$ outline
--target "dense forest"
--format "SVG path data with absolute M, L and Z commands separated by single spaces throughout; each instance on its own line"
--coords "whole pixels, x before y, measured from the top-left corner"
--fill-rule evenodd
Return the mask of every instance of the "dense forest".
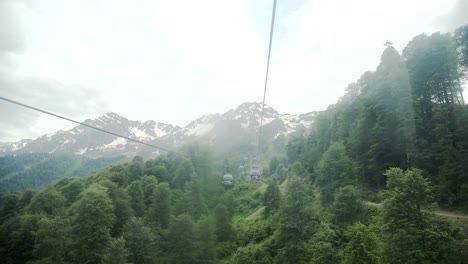
M 93 159 L 78 155 L 66 154 L 28 153 L 30 154 L 7 155 L 9 156 L 0 157 L 0 193 L 7 192 L 5 193 L 23 191 L 27 189 L 38 189 L 46 186 L 64 176 L 70 175 L 84 177 L 93 171 L 106 167 L 117 162 L 126 160 L 125 156 L 120 156 L 109 158 L 101 158 Z
M 310 136 L 297 139 L 288 145 L 288 156 L 291 163 L 297 161 L 305 165 L 322 192 L 327 189 L 327 196 L 331 196 L 338 185 L 344 185 L 334 181 L 335 186 L 330 190 L 322 177 L 330 178 L 330 172 L 323 168 L 326 155 L 344 155 L 353 161 L 353 181 L 362 189 L 376 191 L 383 190 L 386 182 L 385 170 L 391 167 L 398 167 L 403 169 L 416 168 L 421 169 L 423 174 L 434 186 L 434 193 L 440 205 L 468 210 L 468 109 L 463 97 L 462 88 L 463 80 L 468 72 L 468 25 L 458 29 L 454 35 L 436 33 L 430 36 L 424 34 L 414 37 L 405 48 L 401 56 L 392 46 L 387 47 L 381 57 L 381 62 L 376 71 L 364 73 L 358 81 L 349 85 L 345 94 L 336 105 L 332 105 L 317 121 Z
M 287 157 L 276 156 L 263 166 L 262 181 L 248 180 L 229 165 L 229 157 L 223 165 L 208 147 L 196 145 L 186 146 L 180 155 L 172 153 L 145 161 L 138 156 L 129 162 L 113 165 L 91 173 L 86 177 L 64 177 L 40 190 L 27 190 L 21 193 L 4 194 L 0 201 L 0 258 L 3 263 L 465 263 L 468 256 L 468 224 L 441 213 L 437 206 L 468 211 L 468 109 L 462 94 L 463 81 L 468 69 L 468 24 L 452 34 L 419 35 L 410 42 L 400 55 L 390 44 L 386 47 L 376 71 L 366 73 L 355 83 L 349 85 L 345 96 L 321 115 L 308 135 L 291 140 L 287 146 Z M 226 188 L 221 183 L 224 167 L 234 173 L 235 181 L 233 188 Z

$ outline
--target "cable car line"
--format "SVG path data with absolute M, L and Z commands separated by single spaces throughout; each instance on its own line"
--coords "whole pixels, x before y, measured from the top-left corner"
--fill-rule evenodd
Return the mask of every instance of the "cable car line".
M 276 11 L 277 0 L 273 0 L 273 5 L 271 22 L 270 31 L 269 45 L 267 61 L 264 88 L 262 107 L 261 116 L 260 122 L 259 133 L 257 148 L 256 159 L 258 160 L 260 152 L 261 138 L 263 121 L 264 111 L 265 102 L 267 87 L 269 71 L 270 60 L 272 44 L 273 34 L 274 30 L 274 26 Z
M 118 137 L 123 138 L 136 143 L 144 145 L 161 150 L 168 152 L 170 152 L 183 156 L 187 156 L 183 154 L 172 150 L 171 150 L 156 146 L 156 145 L 151 144 L 143 142 L 139 140 L 133 139 L 129 137 L 122 135 L 103 129 L 80 122 L 60 115 L 56 114 L 28 105 L 0 96 L 0 100 L 2 100 L 20 106 L 49 115 L 71 122 L 90 128 L 98 131 L 113 135 Z
M 261 178 L 260 171 L 257 164 L 259 160 L 262 132 L 264 114 L 266 94 L 267 90 L 269 72 L 272 44 L 274 30 L 274 26 L 276 13 L 277 0 L 273 0 L 272 16 L 271 18 L 270 33 L 268 51 L 264 86 L 263 97 L 261 114 L 259 130 L 257 148 L 256 153 L 253 164 L 251 160 L 250 180 L 260 180 Z

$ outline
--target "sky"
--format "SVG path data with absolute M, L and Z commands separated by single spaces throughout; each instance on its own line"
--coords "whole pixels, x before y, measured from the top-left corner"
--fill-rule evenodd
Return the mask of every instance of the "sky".
M 272 7 L 272 0 L 77 0 L 0 0 L 0 96 L 14 100 L 82 121 L 88 118 L 96 118 L 108 112 L 114 112 L 127 118 L 140 121 L 150 120 L 182 126 L 205 114 L 225 112 L 245 102 L 262 102 Z M 386 40 L 390 40 L 400 52 L 414 36 L 422 33 L 449 32 L 468 22 L 468 1 L 464 0 L 352 0 L 278 0 L 266 102 L 280 113 L 298 114 L 325 109 L 343 95 L 348 84 L 358 79 L 364 72 L 377 68 Z M 62 129 L 72 128 L 74 124 L 0 101 L 0 142 L 8 142 L 26 138 L 33 138 Z

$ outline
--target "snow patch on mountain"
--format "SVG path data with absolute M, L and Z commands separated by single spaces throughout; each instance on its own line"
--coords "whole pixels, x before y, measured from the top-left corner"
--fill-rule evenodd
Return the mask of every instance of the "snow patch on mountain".
M 11 143 L 2 143 L 0 146 L 0 147 L 4 153 L 7 152 L 11 152 L 19 150 L 24 148 L 33 140 L 29 139 L 24 139 L 17 142 Z
M 168 134 L 169 133 L 164 130 L 156 126 L 153 130 L 156 136 L 156 137 L 160 137 L 164 136 Z
M 88 147 L 84 147 L 86 148 L 83 148 L 76 152 L 74 153 L 77 154 L 82 155 L 86 153 L 88 149 Z
M 298 117 L 297 115 L 285 114 L 280 116 L 282 117 L 281 118 L 287 128 L 295 128 L 297 126 L 298 122 Z
M 263 124 L 261 125 L 266 125 L 270 123 L 276 119 L 275 117 L 264 117 L 263 120 Z M 260 124 L 260 121 L 259 122 Z
M 62 146 L 69 143 L 73 143 L 77 141 L 74 139 L 68 139 L 66 140 L 62 143 Z
M 53 150 L 49 151 L 49 154 L 53 153 L 61 146 L 56 146 Z
M 101 145 L 103 146 L 99 146 L 95 149 L 111 149 L 120 148 L 124 148 L 127 143 L 127 139 L 122 138 L 118 138 L 107 144 Z
M 136 137 L 139 138 L 148 139 L 146 138 L 153 139 L 153 137 L 149 135 L 143 130 L 142 130 L 138 127 L 133 127 L 129 128 L 130 132 Z

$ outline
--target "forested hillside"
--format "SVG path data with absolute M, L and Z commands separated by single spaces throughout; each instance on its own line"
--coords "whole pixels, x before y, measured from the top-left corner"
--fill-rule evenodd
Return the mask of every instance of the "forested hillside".
M 137 156 L 130 162 L 114 165 L 89 174 L 86 178 L 65 177 L 40 190 L 1 195 L 0 203 L 0 259 L 5 263 L 378 263 L 465 263 L 468 258 L 468 227 L 466 215 L 440 214 L 438 204 L 452 208 L 467 210 L 468 163 L 468 110 L 462 95 L 463 75 L 468 67 L 468 25 L 451 34 L 420 35 L 414 38 L 400 55 L 391 45 L 386 48 L 376 71 L 366 73 L 355 83 L 349 85 L 346 95 L 317 118 L 314 129 L 308 136 L 296 138 L 287 145 L 287 158 L 276 157 L 263 167 L 262 181 L 247 180 L 232 169 L 238 161 L 227 158 L 223 165 L 210 148 L 198 145 L 186 146 L 181 155 L 173 153 L 145 161 Z M 235 181 L 231 189 L 220 184 L 225 169 L 233 174 Z
M 0 193 L 5 192 L 10 192 L 23 191 L 27 189 L 38 189 L 44 187 L 60 178 L 64 176 L 77 176 L 82 177 L 86 176 L 93 171 L 101 169 L 119 161 L 124 161 L 125 157 L 120 156 L 109 158 L 90 159 L 79 155 L 63 154 L 59 155 L 42 153 L 33 153 L 29 154 L 21 154 L 10 156 L 0 157 Z
M 354 172 L 352 182 L 363 189 L 376 192 L 384 189 L 387 177 L 383 174 L 389 167 L 414 168 L 421 169 L 423 174 L 434 186 L 434 193 L 440 205 L 468 210 L 468 108 L 463 98 L 462 87 L 468 68 L 468 25 L 457 30 L 455 35 L 435 33 L 429 36 L 424 34 L 417 36 L 411 40 L 401 55 L 391 46 L 387 47 L 381 57 L 381 62 L 376 71 L 364 73 L 358 81 L 349 85 L 346 93 L 337 104 L 329 107 L 328 111 L 319 116 L 309 137 L 298 138 L 288 146 L 288 157 L 291 163 L 297 161 L 305 165 L 322 190 L 328 190 L 326 195 L 331 196 L 336 188 L 329 189 L 322 180 L 328 181 L 333 173 L 324 169 L 328 162 L 334 162 L 337 157 L 346 157 L 349 170 Z M 341 174 L 332 179 L 335 186 L 346 184 L 335 182 L 343 179 Z
M 401 263 L 462 263 L 467 256 L 467 245 L 462 232 L 432 212 L 431 185 L 416 168 L 405 172 L 396 168 L 387 171 L 388 187 L 382 209 L 367 206 L 362 199 L 358 188 L 351 185 L 336 188 L 335 194 L 324 200 L 321 193 L 316 191 L 305 168 L 299 163 L 289 166 L 281 162 L 272 162 L 269 170 L 276 171 L 266 181 L 246 181 L 235 175 L 235 186 L 227 190 L 220 184 L 222 172 L 212 166 L 213 158 L 209 150 L 199 147 L 186 157 L 170 155 L 147 161 L 137 157 L 130 162 L 109 167 L 91 174 L 87 178 L 66 177 L 39 191 L 28 190 L 21 194 L 2 195 L 0 217 L 0 257 L 3 263 L 302 263 L 392 263 L 396 259 Z M 327 170 L 351 165 L 349 158 L 340 155 L 341 160 L 332 164 L 325 162 L 320 169 Z M 350 180 L 347 184 L 352 183 L 353 171 L 346 170 Z M 326 154 L 327 160 L 334 159 L 336 155 Z

